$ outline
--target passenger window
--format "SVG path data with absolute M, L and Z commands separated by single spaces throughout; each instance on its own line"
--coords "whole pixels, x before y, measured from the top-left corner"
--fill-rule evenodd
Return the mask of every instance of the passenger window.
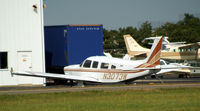
M 112 69 L 116 69 L 116 66 L 112 65 L 111 68 Z
M 98 62 L 96 61 L 94 61 L 92 67 L 93 68 L 97 68 L 98 66 Z
M 83 66 L 85 68 L 90 68 L 91 62 L 90 60 L 86 60 Z
M 109 65 L 108 63 L 101 63 L 101 68 L 104 69 L 108 69 Z

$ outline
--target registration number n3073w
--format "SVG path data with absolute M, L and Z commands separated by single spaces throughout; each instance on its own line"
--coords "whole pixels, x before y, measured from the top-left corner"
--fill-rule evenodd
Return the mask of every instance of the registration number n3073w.
M 103 78 L 103 79 L 112 80 L 125 80 L 127 76 L 127 74 L 125 73 L 104 73 Z

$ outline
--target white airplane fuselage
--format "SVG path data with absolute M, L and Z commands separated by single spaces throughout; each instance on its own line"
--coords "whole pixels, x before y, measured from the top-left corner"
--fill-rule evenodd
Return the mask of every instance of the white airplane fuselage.
M 138 61 L 120 59 L 118 58 L 114 58 L 103 56 L 94 56 L 86 59 L 83 63 L 79 65 L 75 65 L 67 66 L 64 68 L 64 71 L 66 75 L 80 76 L 84 78 L 84 77 L 96 79 L 98 81 L 96 82 L 108 83 L 123 82 L 121 81 L 133 80 L 133 79 L 149 75 L 155 73 L 157 73 L 156 72 L 148 70 L 135 70 L 133 71 L 132 69 L 136 68 L 145 63 L 145 61 L 143 60 L 136 60 Z M 157 71 L 159 71 L 158 69 Z

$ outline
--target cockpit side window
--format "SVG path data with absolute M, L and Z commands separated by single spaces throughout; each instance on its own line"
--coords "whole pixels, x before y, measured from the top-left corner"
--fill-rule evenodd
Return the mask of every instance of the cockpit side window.
M 86 60 L 83 65 L 84 68 L 90 68 L 91 62 L 93 61 L 89 60 Z
M 92 68 L 97 68 L 98 66 L 98 62 L 97 61 L 93 61 Z
M 108 69 L 109 65 L 108 63 L 101 63 L 101 68 L 104 69 Z

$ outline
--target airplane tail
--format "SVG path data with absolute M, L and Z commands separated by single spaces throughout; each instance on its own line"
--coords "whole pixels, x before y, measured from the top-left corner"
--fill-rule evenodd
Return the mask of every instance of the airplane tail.
M 160 38 L 155 39 L 150 51 L 148 54 L 147 58 L 145 59 L 145 63 L 147 66 L 145 67 L 150 67 L 148 68 L 153 67 L 154 67 L 158 65 L 160 65 L 160 57 L 161 53 L 162 41 L 163 37 L 158 37 Z
M 150 68 L 154 67 L 158 65 L 160 65 L 160 57 L 161 53 L 162 39 L 164 38 L 160 37 L 156 39 L 155 39 L 150 51 L 148 54 L 147 58 L 144 60 L 144 63 L 136 67 L 137 68 Z
M 141 54 L 139 53 L 144 53 L 150 50 L 146 48 L 144 48 L 137 43 L 133 38 L 132 36 L 128 34 L 129 35 L 124 35 L 124 37 L 123 35 L 126 46 L 128 54 L 131 55 L 134 53 L 134 55 Z

